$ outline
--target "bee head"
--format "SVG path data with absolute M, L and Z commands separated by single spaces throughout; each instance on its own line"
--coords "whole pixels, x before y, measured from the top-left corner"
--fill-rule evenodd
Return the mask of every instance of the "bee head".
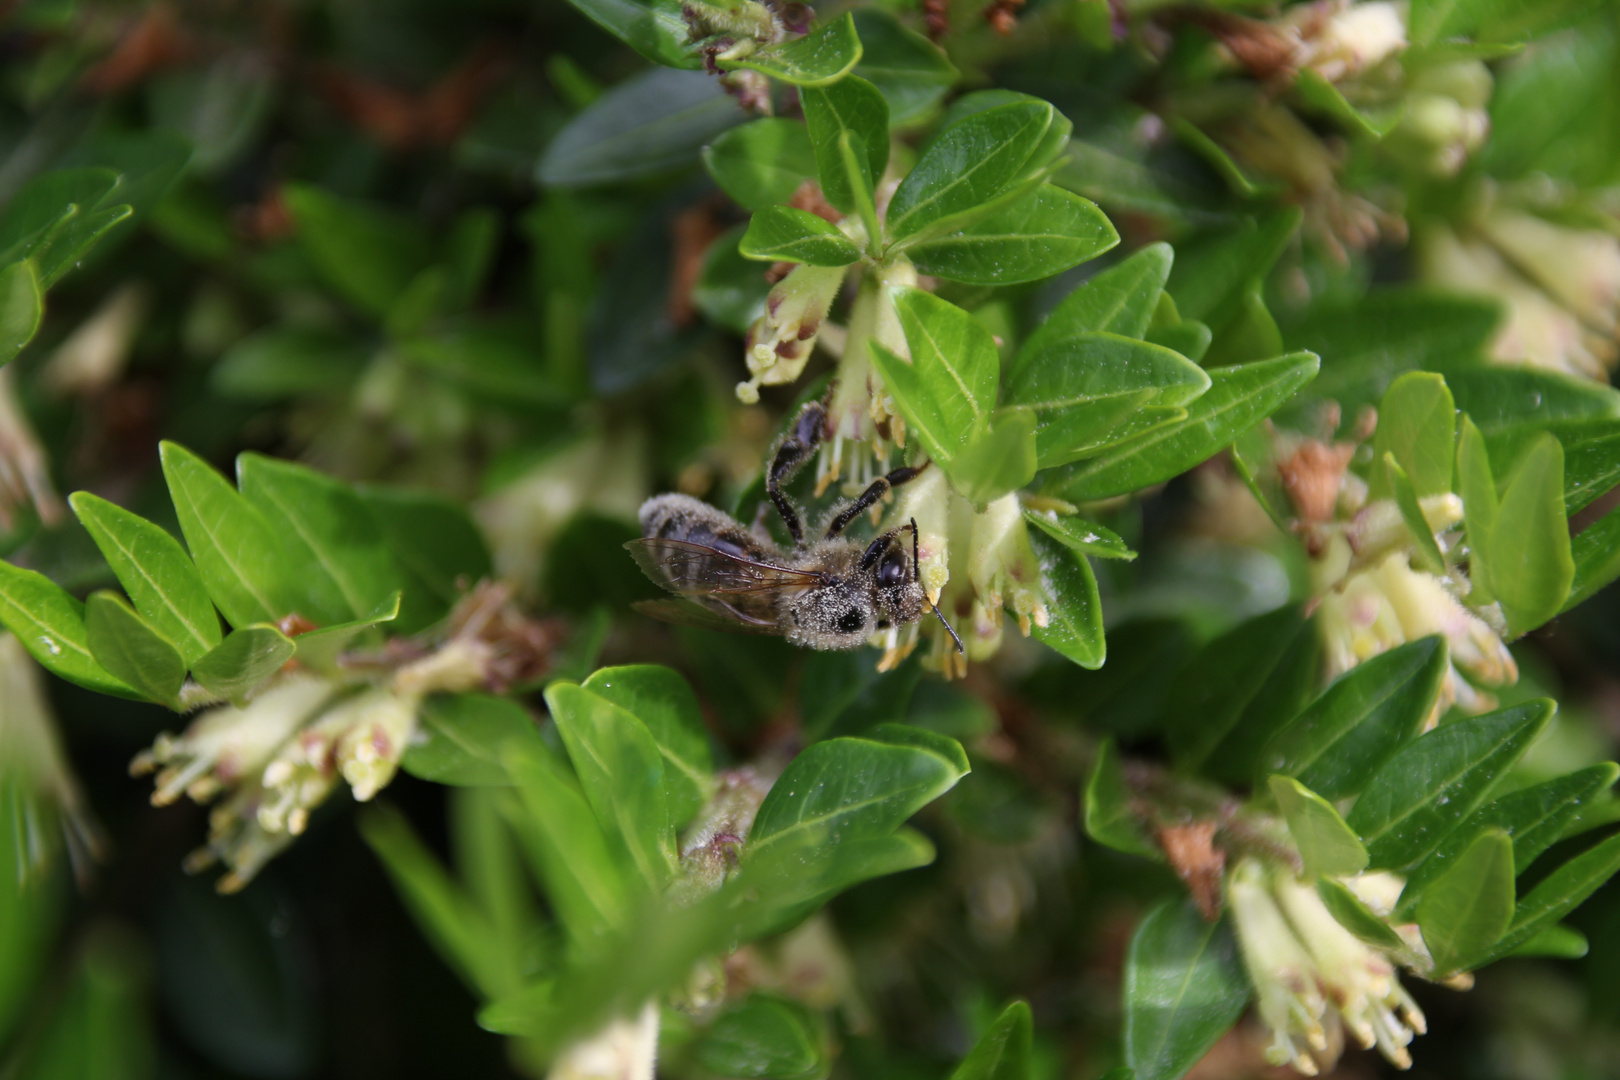
M 918 580 L 912 553 L 902 543 L 889 543 L 872 563 L 869 572 L 874 598 L 885 622 L 890 625 L 905 625 L 918 619 L 923 614 L 923 591 Z

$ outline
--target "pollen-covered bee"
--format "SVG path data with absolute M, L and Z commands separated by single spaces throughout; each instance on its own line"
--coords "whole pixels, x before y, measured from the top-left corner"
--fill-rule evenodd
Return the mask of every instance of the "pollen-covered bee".
M 766 479 L 767 493 L 793 539 L 791 550 L 778 546 L 759 521 L 752 529 L 700 500 L 681 494 L 661 494 L 646 501 L 639 511 L 644 538 L 625 544 L 649 578 L 680 599 L 637 603 L 637 609 L 661 619 L 715 628 L 784 636 L 792 643 L 818 649 L 851 649 L 862 645 L 875 631 L 911 624 L 930 610 L 918 577 L 918 543 L 915 522 L 887 531 L 864 546 L 842 535 L 845 528 L 893 487 L 914 478 L 923 467 L 902 467 L 889 472 L 833 516 L 820 539 L 807 538 L 802 517 L 781 489 L 813 454 L 826 433 L 827 413 L 822 403 L 807 403 L 774 451 Z M 962 649 L 954 631 L 935 608 L 938 617 Z

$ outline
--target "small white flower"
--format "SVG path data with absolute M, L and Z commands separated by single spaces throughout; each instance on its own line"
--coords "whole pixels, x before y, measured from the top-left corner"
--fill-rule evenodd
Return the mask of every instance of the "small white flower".
M 548 1080 L 653 1080 L 660 1021 L 658 1006 L 648 1001 L 633 1018 L 617 1018 L 597 1033 L 567 1048 L 554 1062 L 548 1074 Z
M 788 384 L 796 380 L 802 372 L 813 350 L 822 325 L 844 279 L 846 268 L 799 265 L 773 287 L 766 300 L 765 311 L 752 325 L 747 333 L 745 359 L 752 379 L 737 386 L 737 397 L 746 404 L 757 403 L 759 386 Z
M 1314 39 L 1306 43 L 1303 64 L 1332 82 L 1336 82 L 1372 67 L 1405 48 L 1407 44 L 1405 5 L 1383 0 L 1341 7 Z

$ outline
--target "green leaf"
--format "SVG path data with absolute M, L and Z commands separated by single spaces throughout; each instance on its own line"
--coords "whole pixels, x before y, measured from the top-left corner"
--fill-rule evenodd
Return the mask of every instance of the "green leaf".
M 1106 658 L 1102 605 L 1095 576 L 1085 553 L 1066 547 L 1043 531 L 1029 533 L 1031 545 L 1038 558 L 1049 618 L 1048 626 L 1033 626 L 1032 633 L 1036 639 L 1084 668 L 1095 669 L 1102 666 Z
M 1130 561 L 1137 558 L 1137 553 L 1129 548 L 1117 534 L 1102 526 L 1078 517 L 1060 516 L 1055 511 L 1039 511 L 1024 509 L 1024 519 L 1072 550 L 1092 556 Z
M 1584 378 L 1520 367 L 1515 368 L 1477 365 L 1448 369 L 1446 379 L 1458 407 L 1474 419 L 1494 456 L 1503 442 L 1523 440 L 1526 433 L 1565 421 L 1620 419 L 1620 391 Z M 1496 458 L 1498 465 L 1507 464 L 1503 459 Z
M 1210 371 L 1211 388 L 1187 406 L 1187 418 L 1106 451 L 1096 457 L 1069 467 L 1053 486 L 1071 499 L 1088 500 L 1126 493 L 1167 480 L 1208 459 L 1277 409 L 1315 376 L 1319 362 L 1313 353 L 1296 353 L 1270 360 Z
M 1174 898 L 1161 903 L 1143 919 L 1132 938 L 1126 958 L 1123 993 L 1125 1013 L 1125 1058 L 1138 1080 L 1180 1080 L 1239 1018 L 1252 993 L 1238 956 L 1237 946 L 1225 921 L 1207 922 L 1188 899 Z
M 43 315 L 43 297 L 40 282 L 33 261 L 22 260 L 0 269 L 0 364 L 8 363 L 32 340 L 38 329 Z
M 1447 493 L 1452 490 L 1453 452 L 1455 441 L 1455 403 L 1443 377 L 1430 372 L 1414 372 L 1401 376 L 1392 383 L 1380 403 L 1374 447 L 1375 458 L 1382 460 L 1385 454 L 1391 454 L 1408 475 L 1418 497 Z M 1390 496 L 1388 480 L 1375 469 L 1369 497 L 1376 499 Z
M 925 291 L 913 289 L 897 293 L 895 303 L 911 354 L 910 364 L 873 342 L 873 364 L 930 458 L 949 474 L 958 456 L 986 429 L 996 397 L 1000 365 L 993 338 L 981 322 L 962 309 Z
M 380 859 L 403 903 L 436 951 L 468 984 L 485 995 L 511 989 L 502 976 L 501 942 L 485 914 L 456 882 L 417 836 L 401 812 L 385 806 L 367 806 L 359 817 L 360 834 Z
M 1015 370 L 1022 364 L 1025 356 L 1037 354 L 1056 342 L 1090 333 L 1106 333 L 1134 339 L 1143 339 L 1153 318 L 1173 262 L 1172 248 L 1161 242 L 1145 247 L 1085 282 L 1068 294 L 1026 339 L 1013 366 Z
M 448 606 L 460 598 L 463 589 L 493 574 L 492 561 L 482 535 L 464 507 L 441 496 L 423 492 L 369 486 L 360 488 L 358 493 L 400 564 L 419 580 L 431 596 Z
M 360 619 L 319 628 L 299 635 L 294 642 L 299 663 L 319 671 L 335 673 L 338 668 L 338 656 L 367 630 L 386 622 L 392 622 L 399 617 L 401 606 L 401 594 L 396 592 L 367 616 Z
M 780 118 L 761 118 L 728 130 L 703 149 L 703 160 L 710 174 L 726 193 L 747 209 L 756 210 L 788 200 L 805 180 L 814 178 L 817 173 L 816 158 L 805 124 Z
M 1420 568 L 1435 576 L 1446 573 L 1446 561 L 1406 471 L 1398 464 L 1394 455 L 1386 452 L 1381 461 L 1382 468 L 1373 471 L 1386 478 L 1386 487 L 1392 495 L 1408 533 L 1414 544 Z
M 882 233 L 882 226 L 877 216 L 875 204 L 875 185 L 881 178 L 870 173 L 870 159 L 861 136 L 850 130 L 841 130 L 837 135 L 836 151 L 855 212 L 862 224 L 868 238 L 868 251 L 875 251 Z
M 1212 387 L 1211 376 L 1185 358 L 1162 347 L 1110 333 L 1082 332 L 1064 337 L 1051 332 L 1021 349 L 1006 388 L 1006 404 L 1034 409 L 1040 421 L 1037 438 L 1040 467 L 1047 468 L 1073 461 L 1115 438 L 1119 425 L 1133 422 L 1147 407 L 1189 407 Z M 1118 448 L 1119 454 L 1141 443 L 1134 440 Z
M 1428 887 L 1417 907 L 1417 921 L 1434 962 L 1437 978 L 1470 968 L 1507 930 L 1513 918 L 1515 900 L 1513 845 L 1507 834 L 1499 829 L 1488 829 L 1479 834 L 1438 879 Z
M 294 655 L 296 647 L 292 639 L 270 624 L 242 626 L 233 631 L 215 648 L 192 663 L 192 676 L 203 688 L 220 697 L 239 703 L 254 688 L 278 671 Z
M 882 9 L 869 7 L 856 10 L 853 14 L 864 52 L 853 73 L 877 87 L 888 103 L 890 122 L 895 126 L 906 126 L 927 117 L 956 81 L 959 74 L 940 48 L 926 38 L 902 26 L 895 16 Z
M 1133 800 L 1114 740 L 1110 736 L 1099 745 L 1093 767 L 1084 791 L 1083 816 L 1085 830 L 1092 839 L 1107 847 L 1130 854 L 1162 860 L 1163 854 L 1147 835 L 1141 816 L 1132 805 Z
M 848 213 L 856 211 L 856 203 L 838 147 L 841 133 L 847 131 L 859 139 L 858 145 L 864 148 L 869 174 L 875 181 L 883 175 L 889 157 L 889 123 L 888 106 L 882 94 L 875 86 L 856 76 L 846 76 L 830 86 L 801 89 L 800 97 L 824 195 L 833 206 Z
M 274 327 L 239 340 L 220 358 L 210 373 L 210 386 L 223 398 L 253 401 L 273 401 L 295 396 L 332 394 L 348 389 L 359 379 L 371 354 L 364 344 L 348 336 L 320 330 L 288 327 Z
M 810 212 L 781 206 L 769 206 L 755 212 L 739 246 L 739 252 L 747 258 L 766 261 L 783 261 L 823 266 L 844 266 L 859 260 L 861 249 L 836 226 Z
M 691 295 L 693 305 L 711 321 L 739 335 L 746 335 L 751 324 L 762 314 L 771 286 L 758 264 L 741 256 L 737 245 L 748 226 L 738 225 L 727 231 L 710 244 L 704 255 L 699 277 Z
M 1373 869 L 1399 869 L 1410 866 L 1434 850 L 1450 830 L 1472 813 L 1545 727 L 1556 706 L 1549 700 L 1526 702 L 1482 716 L 1463 719 L 1435 729 L 1406 745 L 1377 770 L 1346 819 L 1367 846 Z
M 791 84 L 806 87 L 822 86 L 840 79 L 854 67 L 862 56 L 862 44 L 851 15 L 847 13 L 799 37 L 767 47 L 733 61 L 720 61 L 720 66 L 727 70 L 741 68 L 750 69 Z
M 549 142 L 537 166 L 538 182 L 549 187 L 575 188 L 622 181 L 682 168 L 698 160 L 702 147 L 749 117 L 713 76 L 703 72 L 671 70 L 667 67 L 648 70 L 611 89 L 577 115 Z
M 1569 861 L 1544 879 L 1518 903 L 1509 929 L 1491 950 L 1476 962 L 1478 967 L 1511 953 L 1554 926 L 1620 869 L 1620 835 L 1613 835 Z
M 1471 419 L 1465 414 L 1462 419 L 1457 456 L 1459 494 L 1463 500 L 1466 528 L 1469 544 L 1470 600 L 1489 601 L 1495 597 L 1490 583 L 1490 563 L 1487 549 L 1499 515 L 1499 498 L 1483 436 Z
M 1241 309 L 1240 296 L 1268 273 L 1299 225 L 1300 211 L 1289 210 L 1246 221 L 1235 228 L 1208 235 L 1178 247 L 1166 288 L 1173 295 L 1182 318 L 1204 322 L 1218 334 L 1226 321 Z
M 548 902 L 571 938 L 586 944 L 624 926 L 634 906 L 635 865 L 613 845 L 574 776 L 541 740 L 507 738 L 499 746 L 500 758 L 519 796 L 520 805 L 507 808 L 508 820 L 518 834 Z
M 1112 225 L 1094 203 L 1050 184 L 1043 184 L 1028 194 L 957 230 L 905 248 L 919 271 L 949 280 L 982 285 L 1008 285 L 1044 279 L 1068 269 L 1115 246 L 1119 238 Z
M 628 665 L 600 669 L 584 681 L 583 688 L 631 713 L 647 727 L 664 759 L 666 788 L 675 827 L 684 826 L 706 802 L 714 787 L 713 766 L 699 701 L 687 681 L 672 669 L 656 665 Z
M 1578 31 L 1552 36 L 1529 49 L 1498 75 L 1491 102 L 1491 138 L 1478 157 L 1489 175 L 1511 180 L 1540 173 L 1584 187 L 1611 181 L 1620 149 L 1606 120 L 1620 104 L 1611 74 L 1620 55 L 1620 40 L 1607 13 L 1581 21 Z M 1572 10 L 1564 4 L 1499 4 L 1497 14 L 1508 24 L 1534 22 L 1543 11 Z M 1521 40 L 1528 35 L 1520 28 L 1505 40 Z M 1585 9 L 1592 13 L 1607 5 L 1591 5 Z
M 1554 925 L 1548 927 L 1513 950 L 1509 955 L 1515 957 L 1540 957 L 1562 959 L 1579 959 L 1585 957 L 1589 950 L 1589 943 L 1583 933 L 1563 925 Z
M 1558 437 L 1565 451 L 1565 484 L 1564 489 L 1566 512 L 1573 515 L 1620 484 L 1620 422 L 1607 419 L 1563 421 L 1546 427 Z M 1505 460 L 1516 461 L 1523 448 L 1515 447 Z
M 111 168 L 49 169 L 36 175 L 10 198 L 0 216 L 0 264 L 8 265 L 40 252 L 76 218 L 102 204 L 116 188 L 120 176 Z
M 1410 919 L 1429 884 L 1445 873 L 1476 835 L 1488 829 L 1500 829 L 1513 838 L 1513 863 L 1520 874 L 1563 835 L 1582 807 L 1611 786 L 1620 772 L 1620 767 L 1606 762 L 1512 792 L 1485 804 L 1442 841 L 1431 854 L 1410 871 L 1396 913 L 1398 917 Z
M 76 492 L 68 499 L 75 513 L 89 533 L 141 615 L 162 635 L 174 643 L 187 663 L 193 663 L 221 642 L 219 621 L 200 574 L 178 541 L 162 528 L 133 513 L 87 492 Z
M 48 289 L 79 264 L 99 239 L 116 226 L 130 219 L 134 212 L 130 205 L 114 205 L 81 211 L 68 220 L 62 228 L 52 233 L 48 241 L 37 248 L 33 255 L 41 288 Z
M 1407 949 L 1405 941 L 1387 922 L 1372 911 L 1344 884 L 1331 878 L 1322 878 L 1315 883 L 1318 894 L 1336 921 L 1361 940 L 1382 949 L 1400 951 Z
M 1027 409 L 1009 408 L 993 412 L 988 426 L 959 456 L 950 470 L 951 485 L 965 498 L 979 507 L 1030 484 L 1037 470 L 1036 416 Z
M 383 316 L 415 276 L 430 263 L 431 253 L 426 236 L 414 221 L 397 217 L 381 208 L 337 197 L 315 186 L 288 183 L 281 191 L 297 227 L 299 242 L 326 283 L 356 307 L 370 315 Z
M 285 547 L 258 509 L 203 460 L 177 444 L 165 441 L 160 446 L 162 467 L 185 540 L 212 601 L 232 626 L 277 622 L 298 607 L 298 595 L 292 584 L 298 573 Z
M 186 674 L 186 664 L 177 649 L 138 615 L 121 596 L 107 591 L 91 594 L 85 609 L 85 637 L 90 650 L 102 668 L 149 699 L 174 708 Z
M 281 537 L 300 568 L 300 613 L 320 624 L 330 625 L 367 617 L 409 584 L 362 499 L 349 486 L 305 466 L 246 452 L 237 459 L 240 490 Z
M 1272 738 L 1260 755 L 1261 770 L 1292 776 L 1332 801 L 1358 794 L 1372 776 L 1406 740 L 1415 737 L 1434 708 L 1442 679 L 1450 667 L 1443 637 L 1431 636 L 1392 649 L 1363 663 L 1338 678 L 1318 698 Z
M 1028 1003 L 1014 1000 L 994 1021 L 951 1075 L 950 1080 L 1032 1080 L 1033 1019 Z
M 684 17 L 679 0 L 568 0 L 578 10 L 652 62 L 671 68 L 697 68 L 702 62 L 690 42 L 690 28 Z
M 1300 72 L 1294 86 L 1301 102 L 1310 110 L 1328 116 L 1352 133 L 1380 139 L 1396 127 L 1406 114 L 1404 103 L 1372 110 L 1362 109 L 1352 104 L 1335 84 L 1313 69 L 1307 68 Z
M 419 711 L 418 736 L 408 745 L 400 764 L 411 775 L 440 784 L 470 787 L 501 787 L 514 783 L 505 766 L 504 752 L 507 742 L 539 740 L 535 718 L 516 701 L 487 694 L 468 693 L 430 697 Z
M 1325 876 L 1340 877 L 1359 873 L 1367 867 L 1368 854 L 1361 842 L 1330 803 L 1291 777 L 1273 775 L 1269 781 L 1269 788 L 1279 807 L 1303 861 L 1303 874 L 1306 881 Z
M 1620 576 L 1620 509 L 1611 511 L 1598 521 L 1579 532 L 1571 542 L 1571 556 L 1573 569 L 1569 593 L 1561 609 L 1566 611 L 1589 598 Z
M 1281 354 L 1284 350 L 1280 332 L 1264 300 L 1262 283 L 1256 280 L 1239 296 L 1237 313 L 1227 319 L 1218 336 L 1213 336 L 1212 344 L 1201 361 L 1206 367 L 1213 368 L 1265 359 Z
M 699 1038 L 692 1050 L 696 1063 L 709 1075 L 746 1080 L 817 1080 L 827 1069 L 825 1037 L 814 1017 L 799 1004 L 756 991 L 722 1013 Z
M 970 212 L 990 202 L 1023 176 L 1031 157 L 1041 145 L 1055 116 L 1050 104 L 1031 100 L 983 110 L 952 125 L 939 135 L 897 189 L 888 207 L 887 226 L 891 243 L 899 243 L 920 233 L 926 227 Z
M 105 669 L 92 654 L 87 638 L 82 605 L 62 588 L 41 574 L 0 561 L 0 621 L 45 669 L 70 682 L 93 691 L 124 697 L 139 697 L 138 693 Z
M 559 682 L 546 687 L 545 698 L 585 794 L 604 831 L 621 845 L 651 891 L 657 893 L 667 884 L 676 862 L 676 843 L 671 808 L 665 790 L 662 752 L 646 726 L 631 712 L 577 685 Z
M 1499 602 L 1511 632 L 1522 635 L 1545 622 L 1562 610 L 1574 579 L 1574 564 L 1563 502 L 1563 449 L 1554 435 L 1544 433 L 1520 461 L 1502 491 L 1498 517 L 1486 550 L 1490 568 L 1490 585 Z

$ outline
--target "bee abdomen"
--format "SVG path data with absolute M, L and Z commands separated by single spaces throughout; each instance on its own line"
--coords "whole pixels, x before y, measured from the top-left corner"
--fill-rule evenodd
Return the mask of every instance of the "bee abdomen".
M 723 512 L 693 497 L 677 493 L 669 493 L 651 497 L 640 507 L 639 516 L 644 538 L 671 539 L 709 547 L 736 557 L 758 559 L 762 553 L 742 525 Z

